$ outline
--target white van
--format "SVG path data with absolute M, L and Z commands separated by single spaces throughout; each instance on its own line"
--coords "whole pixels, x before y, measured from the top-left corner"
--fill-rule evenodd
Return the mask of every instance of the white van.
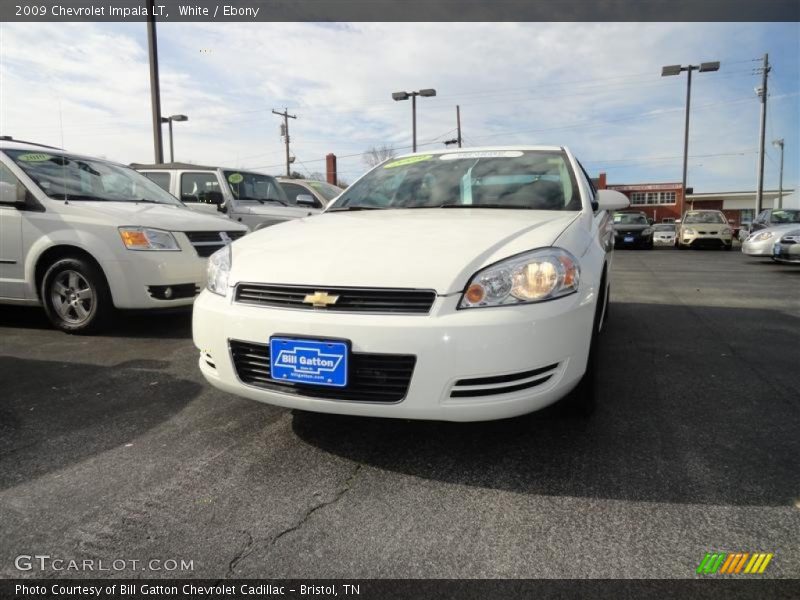
M 107 161 L 68 153 L 57 148 L 5 139 L 0 140 L 0 304 L 42 305 L 54 327 L 70 333 L 94 332 L 108 321 L 115 309 L 155 309 L 191 305 L 205 282 L 207 257 L 230 241 L 246 234 L 247 228 L 222 217 L 195 213 L 145 177 L 130 168 Z
M 168 163 L 147 165 L 134 163 L 130 166 L 139 171 L 162 188 L 181 200 L 185 205 L 193 210 L 227 215 L 230 219 L 244 224 L 253 230 L 298 218 L 310 216 L 320 213 L 323 206 L 318 204 L 313 196 L 289 199 L 275 178 L 267 174 L 238 169 L 178 163 Z

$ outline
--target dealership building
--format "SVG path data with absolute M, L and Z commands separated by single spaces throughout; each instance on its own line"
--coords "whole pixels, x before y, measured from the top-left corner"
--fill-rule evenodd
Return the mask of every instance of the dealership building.
M 626 184 L 608 184 L 606 173 L 601 173 L 593 181 L 598 189 L 609 189 L 618 191 L 626 195 L 630 201 L 630 210 L 641 211 L 656 222 L 661 222 L 680 219 L 685 210 L 702 209 L 720 210 L 725 214 L 727 219 L 733 220 L 736 226 L 752 222 L 755 209 L 756 191 L 744 191 L 693 193 L 691 187 L 684 198 L 681 182 Z M 762 208 L 776 208 L 778 204 L 779 190 L 763 190 Z M 797 201 L 792 189 L 784 189 L 782 208 L 800 208 L 793 205 Z

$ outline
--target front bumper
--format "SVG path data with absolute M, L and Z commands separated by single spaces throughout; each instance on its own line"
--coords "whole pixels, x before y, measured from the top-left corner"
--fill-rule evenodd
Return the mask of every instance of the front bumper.
M 656 236 L 652 239 L 655 245 L 664 246 L 673 246 L 675 243 L 675 236 L 662 237 Z
M 748 256 L 761 257 L 770 257 L 773 253 L 773 247 L 777 238 L 773 236 L 765 240 L 757 241 L 746 241 L 742 243 L 742 253 Z
M 199 366 L 206 379 L 219 389 L 255 400 L 285 407 L 320 412 L 367 416 L 454 421 L 476 421 L 506 418 L 528 413 L 554 403 L 572 390 L 585 372 L 596 298 L 595 290 L 590 289 L 560 299 L 533 305 L 461 310 L 455 310 L 460 295 L 438 297 L 429 315 L 380 315 L 266 308 L 232 303 L 230 293 L 227 299 L 204 290 L 195 302 L 193 316 L 193 339 L 200 353 Z M 265 344 L 276 334 L 316 339 L 333 338 L 350 340 L 353 353 L 412 355 L 417 359 L 405 397 L 399 403 L 383 403 L 317 398 L 244 384 L 238 376 L 231 356 L 230 341 L 238 341 Z M 546 366 L 552 367 L 547 382 L 529 388 L 496 393 L 497 385 L 475 385 L 482 393 L 467 398 L 452 395 L 457 382 L 464 379 L 493 378 L 536 370 Z
M 787 263 L 800 263 L 800 243 L 794 243 L 788 244 L 784 242 L 778 242 L 780 243 L 775 243 L 772 249 L 772 256 L 774 260 Z
M 683 245 L 698 248 L 709 248 L 732 247 L 732 234 L 727 234 L 723 235 L 717 234 L 699 234 L 688 235 L 684 234 L 680 236 L 679 243 Z
M 615 234 L 615 248 L 640 248 L 651 247 L 654 243 L 652 235 L 642 236 L 635 234 L 626 234 Z

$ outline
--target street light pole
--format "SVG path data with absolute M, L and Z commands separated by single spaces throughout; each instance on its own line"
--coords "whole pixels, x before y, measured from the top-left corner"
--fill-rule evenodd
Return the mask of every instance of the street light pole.
M 691 93 L 692 71 L 707 72 L 718 71 L 721 64 L 717 61 L 713 62 L 705 62 L 698 65 L 672 65 L 662 67 L 662 76 L 670 76 L 679 75 L 682 71 L 687 71 L 687 86 L 685 116 L 684 146 L 683 157 L 681 213 L 685 204 L 687 189 L 688 155 L 689 135 L 690 113 Z
M 175 115 L 171 115 L 170 117 L 161 117 L 161 123 L 168 123 L 169 138 L 170 154 L 170 162 L 174 162 L 174 155 L 173 132 L 173 121 L 188 121 L 188 117 L 186 115 L 179 114 Z
M 417 137 L 416 114 L 416 96 L 429 97 L 436 96 L 436 89 L 421 89 L 423 90 L 408 92 L 396 92 L 391 94 L 394 101 L 403 101 L 411 98 L 412 102 L 412 151 L 417 152 Z
M 784 138 L 773 140 L 773 145 L 780 148 L 780 157 L 779 180 L 779 193 L 777 207 L 778 209 L 782 209 L 783 183 L 784 152 Z
M 156 27 L 154 12 L 151 10 L 150 15 L 147 19 L 147 27 L 150 83 L 151 93 L 151 103 L 154 153 L 155 163 L 163 163 L 163 147 L 161 125 L 160 86 L 159 80 Z M 154 2 L 151 0 L 150 7 L 153 8 Z
M 768 75 L 771 69 L 769 65 L 768 54 L 765 54 L 763 58 L 763 66 L 761 70 L 762 76 L 762 85 L 756 92 L 760 96 L 761 106 L 759 144 L 759 151 L 757 181 L 756 212 L 756 216 L 761 212 L 763 203 L 764 173 L 765 138 L 767 107 L 768 87 Z

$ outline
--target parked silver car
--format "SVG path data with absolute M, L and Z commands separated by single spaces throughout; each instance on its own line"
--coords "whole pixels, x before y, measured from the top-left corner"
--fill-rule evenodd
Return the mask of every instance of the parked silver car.
M 158 164 L 131 164 L 133 168 L 140 172 L 162 188 L 178 198 L 190 209 L 202 212 L 226 215 L 234 221 L 242 223 L 253 230 L 295 219 L 313 215 L 321 212 L 313 198 L 299 199 L 295 202 L 289 199 L 274 176 L 257 172 L 239 169 L 178 163 Z
M 795 228 L 782 232 L 777 243 L 774 244 L 772 256 L 773 260 L 782 263 L 791 263 L 800 264 L 800 229 Z
M 797 230 L 797 225 L 788 224 L 775 226 L 753 232 L 746 238 L 742 244 L 742 253 L 748 256 L 757 257 L 773 257 L 773 246 L 778 242 L 783 234 L 791 230 Z

